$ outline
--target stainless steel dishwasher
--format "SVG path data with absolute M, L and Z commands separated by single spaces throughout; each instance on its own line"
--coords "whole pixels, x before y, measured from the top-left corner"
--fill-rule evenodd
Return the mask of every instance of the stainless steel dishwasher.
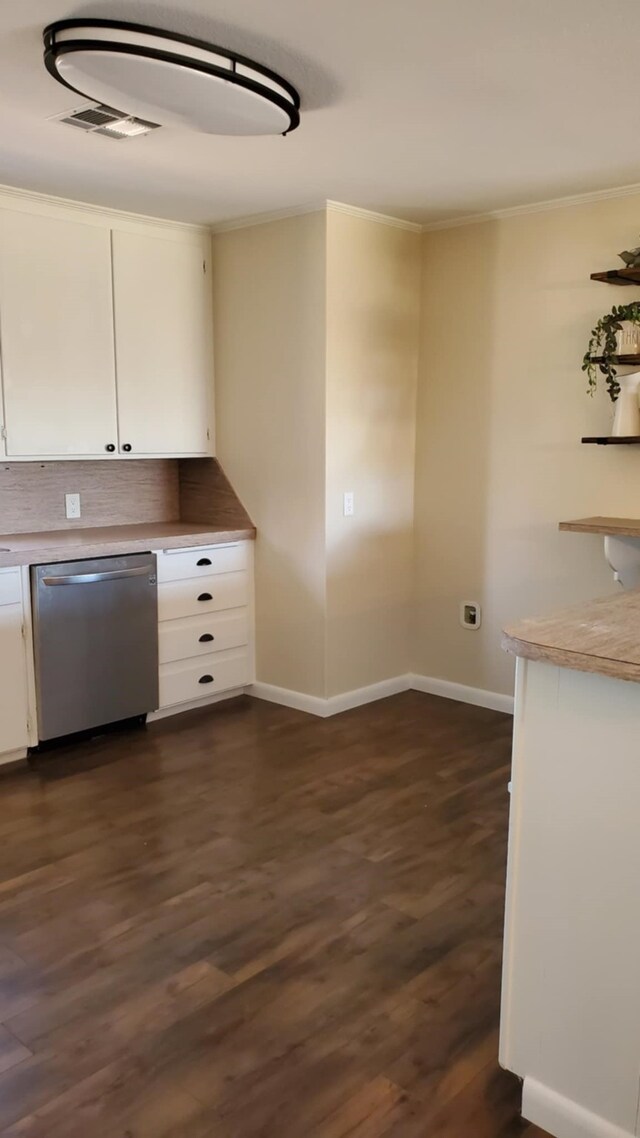
M 158 655 L 156 557 L 150 553 L 33 566 L 31 570 L 39 740 L 43 741 L 141 715 L 158 707 Z

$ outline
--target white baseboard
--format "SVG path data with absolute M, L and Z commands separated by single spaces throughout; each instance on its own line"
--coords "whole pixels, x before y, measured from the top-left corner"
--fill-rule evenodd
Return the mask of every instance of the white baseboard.
M 411 687 L 409 675 L 404 675 L 382 681 L 357 689 L 331 697 L 326 702 L 329 708 L 326 715 L 332 715 L 407 691 Z
M 248 692 L 255 697 L 321 717 L 327 717 L 409 690 L 414 690 L 511 714 L 514 706 L 513 697 L 447 681 L 423 676 L 408 674 L 390 679 L 328 698 L 318 697 L 260 682 L 255 682 Z
M 409 677 L 411 689 L 449 699 L 482 707 L 510 714 L 514 713 L 514 700 L 512 696 L 473 687 L 441 679 L 414 674 Z
M 328 701 L 323 698 L 257 681 L 248 690 L 250 695 L 258 699 L 274 703 L 321 717 L 326 717 L 329 713 L 326 706 Z
M 625 1130 L 586 1109 L 533 1079 L 525 1077 L 523 1089 L 522 1112 L 523 1117 L 558 1138 L 633 1138 L 636 1130 Z
M 314 696 L 260 682 L 254 683 L 250 692 L 254 697 L 302 711 L 324 718 L 379 700 L 409 689 L 409 676 L 401 676 L 386 680 L 328 698 Z

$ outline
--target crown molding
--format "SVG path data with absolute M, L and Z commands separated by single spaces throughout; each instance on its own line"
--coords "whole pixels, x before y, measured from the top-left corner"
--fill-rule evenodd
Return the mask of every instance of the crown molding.
M 328 199 L 313 203 L 280 210 L 241 217 L 213 224 L 211 228 L 214 234 L 245 228 L 318 212 L 336 212 L 358 217 L 362 219 L 419 233 L 423 230 L 420 224 Z
M 504 219 L 594 203 L 601 201 L 640 195 L 640 182 L 628 185 L 545 200 L 528 204 L 447 219 L 431 223 L 425 223 L 421 228 L 424 233 L 440 230 L 456 228 L 491 221 Z
M 247 215 L 210 225 L 211 233 L 217 234 L 251 227 L 323 211 L 327 208 L 324 200 L 318 202 L 251 215 Z
M 419 223 L 412 222 L 408 220 L 331 200 L 326 200 L 326 207 L 328 211 L 342 213 L 381 224 L 417 233 L 422 232 L 423 226 Z
M 0 184 L 0 203 L 8 208 L 24 208 L 32 212 L 51 211 L 77 215 L 84 215 L 99 221 L 116 220 L 121 223 L 137 227 L 148 226 L 160 227 L 164 230 L 203 235 L 209 234 L 209 229 L 206 225 L 184 222 L 120 210 L 16 187 Z

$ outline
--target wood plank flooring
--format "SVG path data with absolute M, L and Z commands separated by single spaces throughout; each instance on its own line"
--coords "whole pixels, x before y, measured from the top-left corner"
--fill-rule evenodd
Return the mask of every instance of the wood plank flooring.
M 511 721 L 505 715 L 410 692 L 324 721 L 247 698 L 37 757 L 35 768 L 0 777 L 0 1138 L 466 1138 L 540 1138 L 541 1132 L 520 1122 L 518 1081 L 500 1070 L 496 1060 Z

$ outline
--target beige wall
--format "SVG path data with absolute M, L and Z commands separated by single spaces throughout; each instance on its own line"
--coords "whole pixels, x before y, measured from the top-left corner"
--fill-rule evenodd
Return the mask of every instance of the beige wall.
M 327 696 L 407 673 L 409 664 L 413 550 L 413 500 L 420 266 L 420 236 L 414 232 L 331 210 L 327 216 L 327 419 L 326 424 Z M 355 492 L 355 516 L 343 517 L 343 492 Z
M 216 235 L 214 242 L 214 296 L 217 454 L 231 482 L 257 526 L 256 565 L 257 677 L 274 685 L 323 696 L 325 685 L 324 655 L 326 590 L 325 571 L 325 272 L 326 218 L 322 212 Z
M 263 682 L 323 698 L 405 673 L 409 665 L 413 564 L 413 506 L 420 266 L 420 237 L 415 232 L 330 210 L 218 234 L 214 240 L 214 296 L 217 454 L 231 482 L 256 524 L 257 677 Z M 355 492 L 355 516 L 343 518 L 343 491 Z
M 513 662 L 500 649 L 500 631 L 507 622 L 614 590 L 612 575 L 605 565 L 601 539 L 557 532 L 560 519 L 596 514 L 640 515 L 640 449 L 581 447 L 581 435 L 608 433 L 612 411 L 604 393 L 590 401 L 580 366 L 591 324 L 613 304 L 631 299 L 636 293 L 589 281 L 590 272 L 616 264 L 616 252 L 637 242 L 640 197 L 627 197 L 425 234 L 423 241 L 423 282 L 416 474 L 416 639 L 413 668 L 416 672 L 498 692 L 512 692 Z M 484 624 L 479 632 L 467 632 L 458 625 L 458 604 L 463 599 L 479 600 L 484 606 Z

